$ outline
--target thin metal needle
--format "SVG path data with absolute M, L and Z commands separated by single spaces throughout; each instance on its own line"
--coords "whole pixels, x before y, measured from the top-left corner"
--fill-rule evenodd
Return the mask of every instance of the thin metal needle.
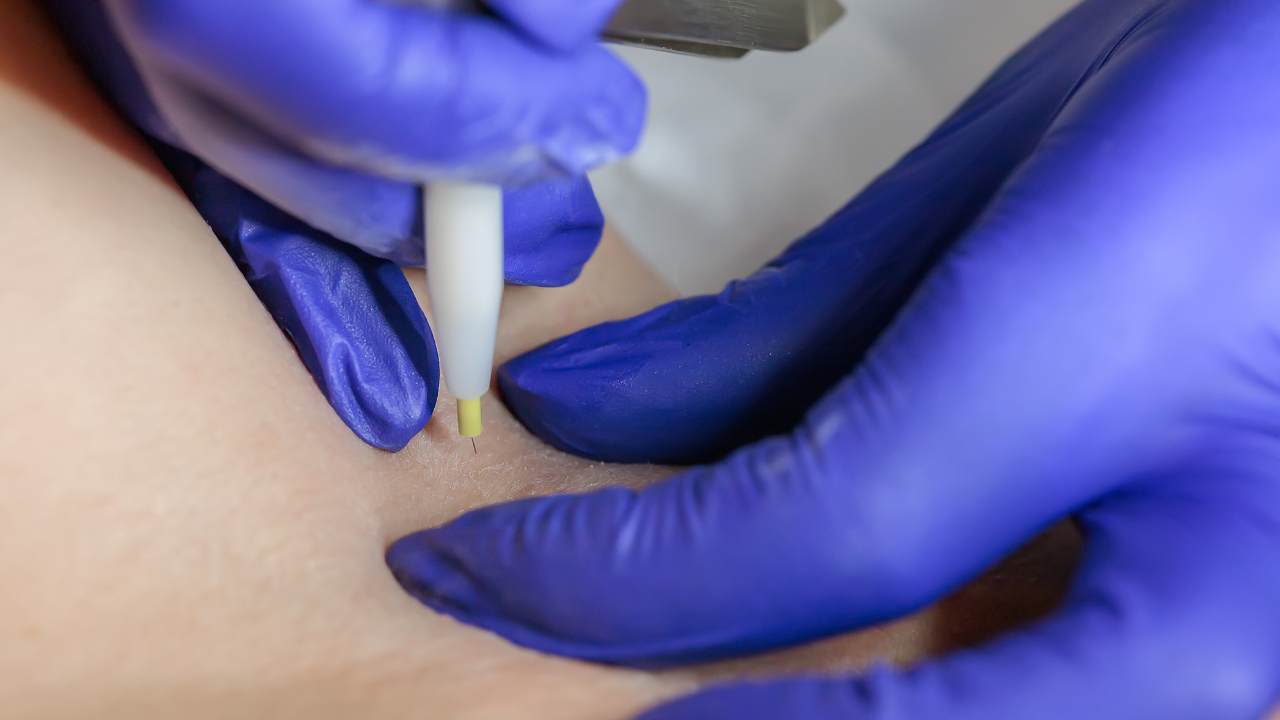
M 478 451 L 476 447 L 475 439 L 471 437 L 471 441 L 473 446 L 473 452 L 477 457 L 478 455 Z

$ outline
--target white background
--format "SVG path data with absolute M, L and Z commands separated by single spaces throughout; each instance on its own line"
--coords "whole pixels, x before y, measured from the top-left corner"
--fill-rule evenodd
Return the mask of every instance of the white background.
M 739 61 L 717 61 L 628 48 L 617 49 L 644 79 L 650 90 L 650 124 L 635 156 L 592 174 L 597 194 L 610 220 L 675 289 L 687 294 L 718 291 L 726 281 L 749 274 L 835 211 L 919 141 L 1011 53 L 1078 0 L 841 0 L 848 13 L 814 45 L 796 54 L 754 53 Z

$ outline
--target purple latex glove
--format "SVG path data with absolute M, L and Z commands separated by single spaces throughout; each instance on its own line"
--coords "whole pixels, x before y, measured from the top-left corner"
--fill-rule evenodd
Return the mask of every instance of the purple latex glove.
M 468 179 L 514 186 L 581 176 L 590 168 L 631 151 L 639 136 L 645 109 L 645 90 L 629 70 L 594 39 L 621 0 L 508 0 L 491 4 L 499 17 L 462 15 L 431 9 L 440 2 L 387 2 L 380 0 L 44 0 L 73 38 L 117 30 L 112 39 L 76 43 L 99 46 L 88 64 L 114 66 L 98 78 L 120 105 L 153 136 L 195 154 L 223 174 L 307 224 L 401 266 L 422 265 L 424 252 L 418 230 L 419 199 L 416 184 L 425 179 Z M 126 57 L 102 51 L 115 37 L 123 41 Z
M 856 679 L 796 678 L 715 688 L 649 712 L 649 720 L 920 718 L 1244 720 L 1261 717 L 1280 697 L 1280 9 L 1274 0 L 1089 0 L 1019 53 L 934 135 L 854 202 L 764 270 L 715 297 L 682 301 L 636 319 L 590 329 L 513 361 L 501 371 L 507 399 L 531 427 L 558 445 L 597 457 L 668 460 L 705 458 L 797 419 L 799 409 L 821 394 L 793 430 L 639 492 L 615 488 L 583 496 L 538 499 L 481 510 L 393 544 L 386 558 L 401 583 L 427 605 L 536 649 L 612 663 L 659 666 L 743 654 L 827 636 L 903 615 L 941 598 L 1061 518 L 1075 515 L 1087 539 L 1085 556 L 1066 602 L 1054 616 L 985 645 L 902 671 L 878 670 Z
M 408 285 L 393 264 L 422 265 L 421 197 L 416 184 L 373 174 L 390 168 L 377 162 L 376 142 L 400 143 L 422 163 L 465 175 L 481 172 L 481 165 L 466 166 L 494 144 L 509 143 L 510 163 L 487 166 L 487 179 L 551 177 L 505 191 L 506 279 L 519 284 L 554 286 L 574 281 L 599 242 L 604 220 L 586 178 L 566 175 L 631 147 L 644 103 L 643 89 L 604 52 L 587 46 L 612 4 L 604 1 L 573 11 L 560 0 L 521 4 L 512 14 L 521 24 L 505 29 L 492 19 L 451 17 L 421 8 L 392 7 L 372 2 L 289 3 L 159 2 L 106 3 L 101 0 L 42 0 L 89 73 L 121 111 L 154 139 L 157 152 L 246 274 L 252 286 L 295 345 L 335 410 L 360 437 L 373 446 L 397 451 L 422 429 L 433 411 L 440 373 L 431 333 Z M 457 108 L 429 93 L 432 78 L 453 82 L 484 45 L 440 46 L 438 32 L 491 37 L 496 55 L 481 65 L 498 76 L 470 75 L 467 88 L 491 102 L 456 96 Z M 528 82 L 508 98 L 500 60 L 520 66 L 529 56 L 541 56 L 545 98 Z M 339 134 L 350 143 L 350 167 L 338 167 L 304 154 L 326 132 Z M 531 163 L 528 133 L 536 131 L 566 162 Z M 301 112 L 311 124 L 279 125 L 279 138 L 253 119 L 272 112 L 277 119 Z M 449 124 L 472 145 L 453 136 L 438 147 L 424 144 L 423 133 L 443 133 Z M 391 75 L 379 82 L 367 72 L 380 52 Z M 594 88 L 584 75 L 592 67 L 610 87 Z M 382 26 L 396 38 L 359 35 L 373 26 Z M 111 28 L 129 28 L 132 54 Z M 337 101 L 338 94 L 366 93 L 363 103 Z M 274 54 L 299 64 L 266 62 Z M 252 57 L 262 63 L 250 71 L 242 64 Z M 614 116 L 598 107 L 617 101 Z M 288 32 L 290 22 L 313 33 Z

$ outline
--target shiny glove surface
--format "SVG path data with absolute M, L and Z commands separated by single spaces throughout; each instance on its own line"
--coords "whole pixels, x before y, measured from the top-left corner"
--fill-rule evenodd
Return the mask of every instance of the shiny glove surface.
M 506 279 L 519 284 L 558 286 L 574 281 L 601 238 L 603 215 L 581 170 L 631 147 L 644 106 L 644 92 L 616 62 L 588 42 L 612 5 L 604 1 L 578 13 L 555 1 L 521 5 L 511 13 L 523 26 L 373 2 L 106 2 L 99 0 L 44 0 L 44 5 L 93 78 L 122 112 L 156 141 L 156 150 L 241 267 L 265 305 L 291 338 L 335 410 L 363 440 L 382 449 L 399 450 L 427 423 L 433 408 L 440 377 L 430 330 L 396 265 L 422 265 L 421 204 L 417 184 L 376 174 L 397 171 L 382 160 L 395 156 L 436 173 L 495 179 L 544 179 L 505 191 Z M 541 58 L 513 96 L 504 63 L 524 63 L 527 55 Z M 469 95 L 449 91 L 486 47 L 496 54 L 464 76 Z M 545 158 L 529 148 L 548 142 Z M 112 27 L 124 29 L 128 50 Z
M 364 0 L 44 0 L 108 94 L 149 134 L 194 154 L 241 185 L 309 225 L 404 267 L 423 264 L 417 182 L 449 178 L 522 186 L 548 180 L 581 177 L 588 169 L 629 152 L 637 142 L 645 110 L 645 92 L 639 80 L 594 39 L 621 0 L 509 0 L 490 4 L 500 15 L 481 18 L 433 9 L 444 2 Z
M 982 646 L 904 670 L 877 670 L 857 679 L 803 678 L 720 686 L 649 712 L 650 720 L 918 718 L 1259 719 L 1280 697 L 1280 170 L 1280 5 L 1270 0 L 1089 0 L 1016 55 L 934 135 L 847 207 L 760 272 L 713 297 L 683 300 L 635 319 L 586 330 L 514 360 L 499 373 L 506 399 L 527 425 L 561 448 L 601 459 L 682 462 L 720 460 L 641 491 L 619 489 L 496 506 L 396 542 L 386 556 L 400 583 L 429 606 L 539 650 L 612 663 L 659 667 L 749 653 L 833 635 L 906 614 L 944 596 L 1061 518 L 1075 515 L 1087 547 L 1071 591 L 1056 615 Z

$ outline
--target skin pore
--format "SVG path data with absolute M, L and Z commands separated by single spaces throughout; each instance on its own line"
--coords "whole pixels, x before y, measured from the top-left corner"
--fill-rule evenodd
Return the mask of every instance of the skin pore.
M 486 430 L 474 450 L 452 427 L 453 401 L 444 391 L 431 424 L 404 452 L 393 455 L 368 448 L 344 427 L 213 235 L 136 136 L 105 107 L 28 1 L 0 3 L 0 330 L 4 373 L 0 373 L 0 578 L 0 717 L 205 717 L 621 719 L 707 679 L 781 671 L 858 669 L 877 661 L 904 663 L 974 642 L 1045 612 L 1061 596 L 1079 543 L 1070 527 L 1059 527 L 975 584 L 934 607 L 890 625 L 780 653 L 661 675 L 598 667 L 532 653 L 433 613 L 402 592 L 385 567 L 382 552 L 396 538 L 479 506 L 525 496 L 657 481 L 670 469 L 598 464 L 557 452 L 526 433 L 491 395 L 485 401 Z M 616 237 L 608 235 L 579 282 L 566 289 L 509 288 L 504 304 L 499 362 L 578 328 L 644 311 L 673 297 Z M 416 292 L 424 298 L 421 272 L 407 272 Z

